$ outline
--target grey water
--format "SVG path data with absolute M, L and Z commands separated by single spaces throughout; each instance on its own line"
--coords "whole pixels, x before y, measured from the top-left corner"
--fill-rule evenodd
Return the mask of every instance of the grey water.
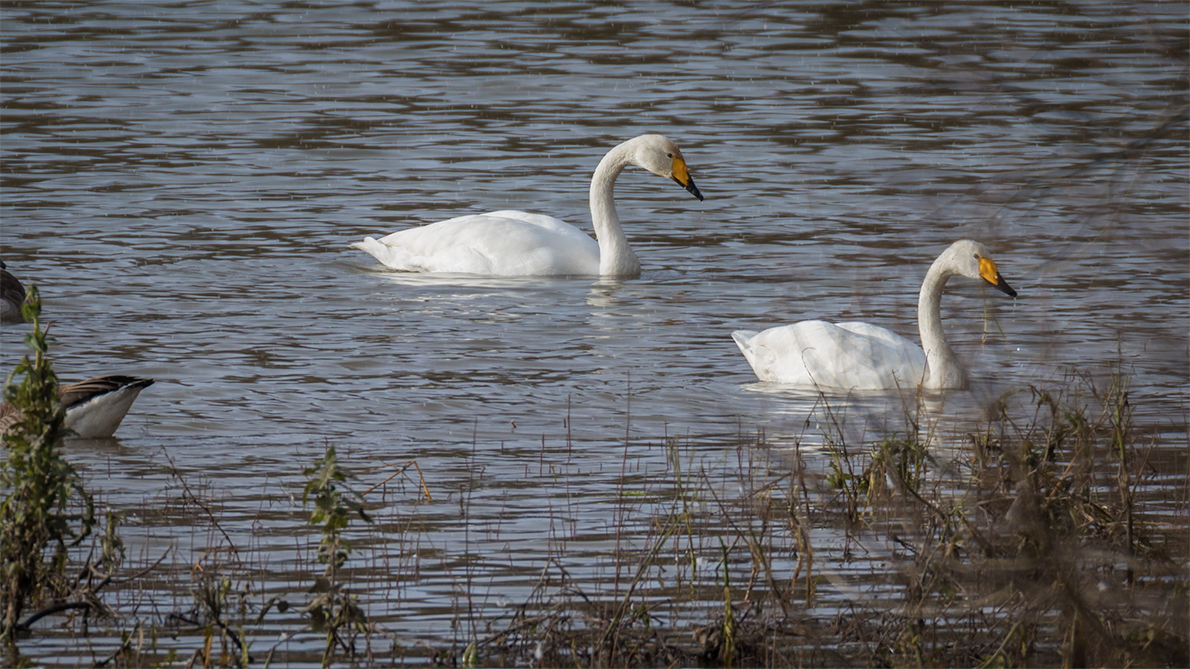
M 735 464 L 740 436 L 763 433 L 770 448 L 756 457 L 775 468 L 795 443 L 819 470 L 820 403 L 813 394 L 757 382 L 729 334 L 812 318 L 868 321 L 916 340 L 916 295 L 929 262 L 951 242 L 968 236 L 988 244 L 1018 299 L 953 279 L 943 302 L 946 331 L 973 378 L 972 390 L 949 395 L 937 418 L 958 433 L 997 398 L 1087 375 L 1102 381 L 1118 370 L 1127 376 L 1138 425 L 1164 443 L 1186 444 L 1190 370 L 1190 238 L 1188 234 L 1185 3 L 1093 2 L 1073 4 L 913 3 L 163 2 L 7 3 L 0 13 L 0 256 L 23 282 L 41 290 L 56 369 L 64 381 L 119 372 L 154 378 L 112 441 L 76 444 L 69 454 L 109 506 L 127 515 L 131 552 L 149 562 L 170 550 L 181 565 L 229 540 L 268 563 L 265 587 L 279 590 L 316 544 L 300 502 L 302 474 L 331 443 L 366 488 L 415 459 L 436 501 L 416 504 L 417 488 L 409 485 L 391 513 L 416 515 L 436 556 L 488 556 L 478 570 L 491 598 L 514 599 L 532 586 L 560 515 L 571 523 L 576 573 L 596 584 L 605 577 L 611 501 L 621 496 L 626 458 L 642 485 L 669 472 L 665 441 L 676 436 L 711 470 Z M 634 280 L 433 277 L 389 272 L 349 243 L 462 214 L 512 208 L 553 215 L 590 231 L 586 200 L 591 173 L 607 148 L 643 132 L 665 133 L 681 146 L 705 201 L 640 170 L 626 170 L 616 186 L 617 207 L 644 273 Z M 399 638 L 448 637 L 458 573 L 425 565 L 373 605 Z M 904 427 L 902 399 L 880 395 L 836 398 L 855 440 Z M 168 513 L 186 478 L 218 504 L 221 534 L 204 519 Z M 48 663 L 86 653 L 52 634 L 22 650 Z M 22 326 L 4 326 L 0 356 L 6 375 L 24 353 Z M 396 546 L 375 567 L 408 559 Z

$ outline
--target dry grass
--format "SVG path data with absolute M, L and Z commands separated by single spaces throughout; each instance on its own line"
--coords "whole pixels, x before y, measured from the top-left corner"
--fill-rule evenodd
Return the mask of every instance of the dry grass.
M 544 570 L 533 594 L 503 628 L 478 642 L 480 656 L 538 666 L 828 666 L 847 664 L 887 666 L 1179 666 L 1187 664 L 1186 487 L 1182 481 L 1176 512 L 1152 511 L 1135 493 L 1153 485 L 1155 444 L 1137 443 L 1126 386 L 1118 375 L 1103 394 L 1080 378 L 1065 395 L 1030 389 L 1035 415 L 1022 425 L 1003 412 L 966 436 L 964 456 L 940 465 L 926 444 L 939 436 L 910 415 L 906 431 L 859 447 L 827 439 L 833 455 L 829 469 L 815 476 L 806 470 L 796 449 L 786 457 L 791 466 L 781 471 L 756 460 L 766 449 L 763 436 L 742 445 L 734 486 L 717 485 L 705 472 L 693 476 L 674 466 L 671 507 L 654 518 L 650 548 L 633 564 L 640 575 L 659 565 L 679 565 L 717 541 L 725 568 L 717 588 L 682 580 L 694 570 L 657 569 L 650 597 L 637 590 L 638 578 L 618 602 L 597 601 L 566 575 L 564 559 Z M 887 547 L 889 571 L 845 584 L 839 572 L 855 552 Z M 674 609 L 675 598 L 689 617 L 681 625 L 654 614 L 659 608 Z M 841 538 L 818 547 L 811 537 L 822 527 L 841 529 Z M 1174 467 L 1186 470 L 1184 451 Z M 849 602 L 839 591 L 857 593 Z
M 830 455 L 771 445 L 764 434 L 740 435 L 728 462 L 703 462 L 690 440 L 666 440 L 667 471 L 640 478 L 627 464 L 636 445 L 626 443 L 619 494 L 609 510 L 615 546 L 605 581 L 594 580 L 573 536 L 557 536 L 537 576 L 523 578 L 528 593 L 495 615 L 469 557 L 427 561 L 418 510 L 434 487 L 434 472 L 418 472 L 411 462 L 369 487 L 345 507 L 329 536 L 333 550 L 318 552 L 316 529 L 298 564 L 285 567 L 294 586 L 278 593 L 276 574 L 253 546 L 235 546 L 208 485 L 178 481 L 162 511 L 205 519 L 208 549 L 172 564 L 124 564 L 102 595 L 120 600 L 107 608 L 122 640 L 116 650 L 95 654 L 102 665 L 143 666 L 186 660 L 193 666 L 287 663 L 375 665 L 395 661 L 444 665 L 595 667 L 618 666 L 1179 666 L 1187 664 L 1187 479 L 1169 476 L 1187 469 L 1186 445 L 1155 443 L 1134 427 L 1125 380 L 1115 376 L 1102 392 L 1086 379 L 1072 378 L 1062 391 L 1034 389 L 1004 399 L 991 419 L 947 436 L 917 408 L 906 412 L 904 429 L 867 443 L 847 444 L 842 428 L 821 435 Z M 388 601 L 389 612 L 368 609 L 367 594 L 378 578 L 407 583 L 455 577 L 458 592 L 452 620 L 434 640 L 402 638 L 401 623 L 418 612 Z M 313 616 L 330 592 L 355 612 L 337 627 Z M 86 620 L 64 620 L 49 616 L 69 633 L 89 633 Z M 461 493 L 456 500 L 465 517 L 472 498 Z M 832 426 L 829 401 L 818 407 Z M 350 496 L 350 477 L 336 482 Z M 355 523 L 365 511 L 375 523 Z M 119 538 L 105 538 L 109 555 Z M 94 575 L 94 558 L 80 561 Z

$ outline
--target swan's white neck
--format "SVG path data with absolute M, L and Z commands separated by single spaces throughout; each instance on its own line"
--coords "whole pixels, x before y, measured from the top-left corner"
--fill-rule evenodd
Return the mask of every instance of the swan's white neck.
M 630 247 L 617 215 L 613 198 L 615 181 L 624 168 L 632 164 L 630 144 L 632 139 L 611 149 L 600 162 L 593 176 L 590 191 L 590 207 L 593 225 L 600 250 L 600 275 L 606 276 L 639 277 L 641 269 L 639 260 Z
M 924 281 L 919 295 L 918 314 L 919 331 L 927 363 L 926 374 L 923 385 L 928 389 L 961 389 L 967 386 L 966 374 L 946 340 L 941 321 L 941 298 L 944 287 L 949 277 L 957 273 L 950 267 L 949 254 L 943 254 L 931 266 Z

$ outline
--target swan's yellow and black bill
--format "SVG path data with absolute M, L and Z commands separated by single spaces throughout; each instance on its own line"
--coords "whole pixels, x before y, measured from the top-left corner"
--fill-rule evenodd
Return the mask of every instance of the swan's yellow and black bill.
M 1010 287 L 1000 274 L 996 265 L 992 259 L 984 257 L 979 257 L 979 272 L 981 277 L 996 289 L 1010 296 L 1015 298 L 1017 295 L 1016 291 Z
M 689 173 L 686 163 L 679 157 L 675 156 L 673 162 L 672 179 L 701 201 L 705 199 L 695 184 Z

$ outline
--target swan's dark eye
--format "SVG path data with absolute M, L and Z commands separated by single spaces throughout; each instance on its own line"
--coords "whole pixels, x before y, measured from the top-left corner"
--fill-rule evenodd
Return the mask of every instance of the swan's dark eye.
M 672 159 L 673 158 L 673 154 L 671 153 L 667 153 L 666 155 L 667 157 Z
M 976 260 L 980 259 L 980 255 L 978 253 L 974 253 L 973 256 Z

